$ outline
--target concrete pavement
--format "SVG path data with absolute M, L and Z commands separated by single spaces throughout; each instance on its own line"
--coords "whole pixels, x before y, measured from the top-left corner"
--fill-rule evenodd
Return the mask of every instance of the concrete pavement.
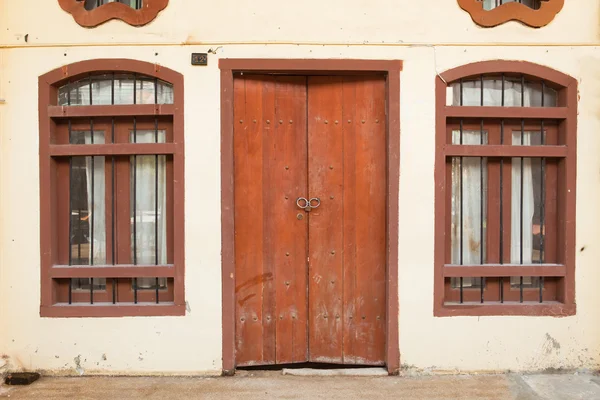
M 559 375 L 475 375 L 396 377 L 340 376 L 295 376 L 283 375 L 279 372 L 245 372 L 233 377 L 207 378 L 144 377 L 100 377 L 58 378 L 44 377 L 29 386 L 17 387 L 0 386 L 0 398 L 58 400 L 69 399 L 86 400 L 105 399 L 126 400 L 141 399 L 145 400 L 224 399 L 230 400 L 277 399 L 340 399 L 346 400 L 363 399 L 454 400 L 600 400 L 600 379 L 592 375 L 563 374 Z

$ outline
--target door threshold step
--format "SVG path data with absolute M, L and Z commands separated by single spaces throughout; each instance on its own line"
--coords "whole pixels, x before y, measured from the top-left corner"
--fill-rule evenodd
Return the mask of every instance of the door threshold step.
M 298 369 L 282 369 L 282 375 L 303 376 L 372 376 L 387 376 L 389 372 L 384 368 L 353 368 L 325 369 L 303 368 Z

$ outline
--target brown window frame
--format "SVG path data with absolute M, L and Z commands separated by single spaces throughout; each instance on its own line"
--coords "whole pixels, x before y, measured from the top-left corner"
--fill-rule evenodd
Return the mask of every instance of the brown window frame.
M 452 316 L 520 315 L 543 316 L 567 316 L 576 314 L 575 293 L 575 227 L 577 119 L 577 82 L 574 78 L 546 67 L 526 62 L 493 60 L 465 65 L 445 72 L 436 77 L 435 235 L 434 315 L 439 317 Z M 556 230 L 555 235 L 557 263 L 521 265 L 502 263 L 497 259 L 499 251 L 510 252 L 510 242 L 505 240 L 500 251 L 500 236 L 499 222 L 488 216 L 488 222 L 486 250 L 488 255 L 485 264 L 453 266 L 450 261 L 450 216 L 451 180 L 448 166 L 453 157 L 486 157 L 500 159 L 515 157 L 538 157 L 554 161 L 561 166 L 552 167 L 556 178 Z M 475 77 L 506 75 L 526 77 L 531 80 L 541 81 L 557 91 L 557 107 L 460 106 L 447 105 L 447 95 L 450 84 Z M 508 292 L 506 302 L 488 301 L 479 303 L 479 292 L 465 296 L 463 303 L 457 304 L 452 295 L 448 295 L 450 287 L 449 281 L 451 277 L 490 278 L 507 281 L 516 276 L 548 277 L 550 288 L 559 301 L 535 302 L 535 294 L 525 294 L 523 301 Z M 555 127 L 547 126 L 549 134 L 547 146 L 522 146 L 499 143 L 499 134 L 491 132 L 501 120 L 519 121 L 519 131 L 531 122 L 535 126 L 541 120 L 558 121 Z M 486 130 L 490 130 L 487 145 L 454 145 L 451 141 L 452 125 L 457 119 L 485 121 Z M 488 163 L 488 194 L 493 190 L 492 185 L 498 185 L 491 178 Z M 510 198 L 505 189 L 502 199 L 510 205 Z M 488 195 L 487 208 L 493 207 L 493 199 Z M 510 176 L 510 164 L 504 175 Z M 501 291 L 499 283 L 494 283 L 495 287 Z M 511 285 L 504 282 L 503 288 Z
M 40 316 L 47 317 L 185 316 L 184 253 L 184 98 L 183 75 L 159 65 L 129 59 L 97 59 L 79 62 L 56 69 L 39 77 L 40 229 L 41 269 L 41 299 Z M 117 236 L 121 232 L 128 232 L 115 240 L 117 254 L 121 251 L 123 263 L 110 265 L 92 266 L 63 265 L 64 252 L 60 249 L 69 247 L 69 240 L 62 237 L 65 216 L 70 213 L 63 208 L 69 201 L 69 177 L 65 178 L 64 159 L 73 156 L 129 156 L 150 155 L 166 156 L 167 211 L 171 217 L 167 222 L 167 241 L 168 265 L 133 265 L 128 255 L 130 248 L 125 242 L 129 242 L 129 207 L 115 207 Z M 173 104 L 80 105 L 74 106 L 58 106 L 58 90 L 62 85 L 101 73 L 131 73 L 151 77 L 171 84 L 173 88 Z M 103 119 L 136 118 L 156 121 L 151 128 L 164 129 L 167 137 L 166 143 L 128 143 L 126 125 L 115 123 L 115 143 L 81 145 L 56 142 L 67 121 L 82 119 Z M 166 278 L 170 282 L 164 295 L 173 301 L 151 303 L 153 294 L 139 292 L 138 302 L 119 302 L 95 304 L 78 303 L 81 294 L 73 293 L 73 304 L 61 302 L 69 285 L 64 283 L 73 278 L 107 278 L 106 292 L 110 291 L 109 286 L 110 278 L 117 278 L 119 295 L 125 299 L 129 297 L 127 284 L 121 280 L 141 277 Z M 116 161 L 116 173 L 123 172 L 128 184 L 128 165 Z M 109 301 L 107 293 L 97 293 L 97 302 Z M 128 192 L 129 188 L 117 183 L 117 190 Z M 110 245 L 107 232 L 107 253 Z M 140 122 L 140 129 L 144 129 L 144 122 Z
M 505 3 L 491 10 L 484 10 L 482 0 L 458 0 L 460 7 L 471 15 L 474 22 L 483 27 L 494 27 L 510 21 L 518 21 L 533 28 L 539 28 L 548 25 L 563 8 L 565 0 L 542 0 L 540 8 L 535 10 L 527 6 L 517 2 Z
M 84 6 L 84 1 L 80 0 L 58 0 L 60 7 L 65 11 L 71 14 L 77 23 L 83 27 L 92 28 L 102 24 L 112 19 L 118 19 L 123 21 L 132 26 L 142 26 L 147 24 L 152 21 L 157 17 L 158 13 L 167 7 L 169 0 L 143 0 L 145 3 L 141 9 L 134 9 L 125 4 L 119 3 L 113 3 L 105 4 L 92 10 L 86 10 Z

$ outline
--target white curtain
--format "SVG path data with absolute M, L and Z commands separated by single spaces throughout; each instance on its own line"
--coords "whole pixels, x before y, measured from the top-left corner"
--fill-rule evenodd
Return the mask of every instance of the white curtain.
M 452 249 L 451 253 L 452 263 L 466 265 L 481 263 L 482 255 L 485 262 L 485 243 L 486 229 L 485 224 L 487 208 L 486 202 L 487 182 L 487 172 L 486 163 L 482 165 L 479 157 L 462 157 L 462 176 L 461 172 L 461 160 L 457 158 L 453 159 L 452 170 L 452 221 L 451 237 Z M 481 131 L 463 130 L 461 142 L 465 145 L 481 145 Z M 463 278 L 463 287 L 478 286 L 480 278 Z M 460 144 L 460 131 L 453 131 L 453 144 Z M 481 213 L 481 205 L 483 201 L 483 216 Z M 483 143 L 487 143 L 485 132 Z M 462 255 L 461 252 L 461 234 L 462 236 Z M 456 279 L 452 285 L 457 286 Z M 462 193 L 461 190 L 461 177 L 462 179 Z
M 90 264 L 99 265 L 105 265 L 107 261 L 106 258 L 106 213 L 105 190 L 106 186 L 105 181 L 105 156 L 88 156 L 86 159 L 86 170 L 87 194 L 89 217 L 89 232 L 88 237 L 91 242 L 93 237 L 93 252 L 90 244 L 88 256 L 90 260 Z M 92 132 L 85 132 L 85 144 L 100 144 L 104 143 L 104 132 L 94 131 L 92 140 Z
M 482 219 L 485 226 L 487 201 L 484 197 L 484 216 L 481 215 L 480 206 L 482 189 L 485 197 L 487 189 L 487 171 L 483 170 L 484 187 L 481 188 L 481 168 L 479 158 L 473 157 L 462 157 L 462 173 L 463 189 L 461 194 L 460 187 L 460 158 L 454 158 L 452 166 L 452 229 L 451 233 L 452 251 L 452 264 L 479 264 L 482 251 L 485 264 L 485 228 L 483 239 L 480 234 Z M 534 189 L 531 159 L 525 158 L 521 169 L 521 158 L 512 158 L 511 187 L 511 243 L 510 264 L 532 263 L 533 245 Z M 541 86 L 527 84 L 523 90 L 520 80 L 504 80 L 504 104 L 502 104 L 502 88 L 503 84 L 501 79 L 489 79 L 484 81 L 483 98 L 483 106 L 498 106 L 519 107 L 541 106 Z M 481 80 L 462 82 L 462 106 L 480 106 L 482 102 Z M 505 131 L 505 137 L 510 135 L 512 145 L 531 145 L 533 135 L 541 133 L 536 132 L 516 130 L 511 133 Z M 477 145 L 481 144 L 480 131 L 463 130 L 462 143 L 466 145 Z M 453 84 L 453 106 L 461 105 L 460 84 Z M 556 97 L 552 91 L 545 91 L 544 106 L 556 105 Z M 463 278 L 464 287 L 476 285 L 478 280 Z M 460 131 L 453 131 L 453 144 L 460 144 Z M 521 214 L 521 176 L 523 180 L 523 197 Z M 521 219 L 524 223 L 521 239 Z M 462 261 L 461 258 L 461 234 L 462 236 Z M 461 200 L 462 204 L 462 227 L 461 224 Z M 529 283 L 526 277 L 523 283 Z M 521 248 L 523 256 L 521 261 Z
M 132 205 L 132 219 L 136 225 L 135 236 L 132 226 L 132 252 L 134 251 L 133 244 L 135 239 L 135 254 L 137 263 L 150 265 L 155 264 L 163 265 L 167 263 L 166 204 L 166 156 L 135 156 L 135 168 L 132 167 L 132 190 L 131 199 L 133 203 L 133 190 L 135 190 L 136 203 Z M 135 135 L 135 143 L 156 143 L 155 130 L 138 130 Z M 155 287 L 155 278 L 138 278 L 137 283 L 140 289 Z M 158 130 L 158 142 L 165 143 L 165 130 Z M 165 280 L 161 279 L 159 283 L 162 288 L 165 284 Z M 130 140 L 134 142 L 134 135 L 132 131 Z M 135 169 L 135 188 L 133 178 Z M 135 209 L 135 220 L 134 215 L 133 206 Z
M 530 158 L 523 158 L 522 166 L 523 170 L 521 172 L 521 158 L 513 158 L 512 163 L 511 186 L 511 256 L 510 260 L 512 264 L 528 264 L 532 262 L 533 248 L 533 218 L 535 210 L 532 165 Z M 524 132 L 523 137 L 523 141 L 521 143 L 521 131 L 514 131 L 512 134 L 512 145 L 531 145 L 531 140 L 532 132 Z M 523 196 L 521 204 L 521 178 L 523 181 Z M 522 239 L 521 236 L 521 220 L 522 222 Z M 521 258 L 521 248 L 522 250 L 522 261 Z

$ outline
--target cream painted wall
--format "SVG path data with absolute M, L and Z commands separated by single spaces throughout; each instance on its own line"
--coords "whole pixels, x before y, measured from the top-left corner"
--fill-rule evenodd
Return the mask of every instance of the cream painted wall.
M 327 0 L 306 0 L 301 2 L 288 0 L 264 0 L 259 3 L 251 0 L 224 1 L 188 0 L 172 0 L 160 17 L 144 28 L 136 29 L 115 21 L 95 29 L 80 29 L 73 22 L 73 18 L 57 6 L 57 0 L 0 0 L 3 12 L 0 21 L 0 42 L 12 45 L 24 45 L 24 35 L 29 34 L 29 44 L 152 43 L 280 42 L 355 43 L 489 43 L 500 42 L 523 43 L 597 43 L 600 39 L 600 3 L 596 0 L 567 0 L 564 9 L 550 25 L 540 30 L 531 29 L 514 22 L 494 29 L 484 29 L 474 25 L 468 13 L 460 8 L 455 0 Z
M 0 0 L 0 97 L 7 101 L 0 105 L 0 347 L 15 367 L 50 370 L 62 373 L 135 373 L 218 374 L 221 368 L 220 181 L 220 103 L 218 58 L 355 58 L 404 60 L 401 85 L 400 261 L 400 359 L 407 369 L 444 370 L 538 370 L 548 368 L 600 368 L 600 270 L 596 262 L 600 257 L 600 210 L 597 199 L 600 192 L 600 63 L 599 38 L 600 4 L 595 0 L 567 0 L 567 7 L 548 28 L 534 30 L 512 23 L 491 31 L 477 28 L 453 0 L 439 1 L 439 9 L 424 19 L 431 6 L 406 0 L 357 0 L 351 5 L 334 0 L 325 8 L 321 2 L 295 9 L 270 0 L 260 9 L 247 1 L 250 10 L 217 1 L 206 10 L 197 0 L 174 0 L 155 22 L 144 28 L 133 28 L 115 21 L 93 30 L 82 29 L 51 0 L 28 1 Z M 189 311 L 185 317 L 97 319 L 40 319 L 37 76 L 59 66 L 86 59 L 127 57 L 161 64 L 185 74 L 186 204 L 186 289 Z M 534 61 L 576 77 L 580 83 L 577 201 L 577 248 L 586 250 L 577 252 L 577 316 L 567 318 L 487 317 L 433 318 L 434 74 L 465 63 L 496 58 Z M 209 55 L 209 67 L 191 67 L 189 54 L 219 47 L 216 55 Z M 273 41 L 286 42 L 322 42 L 326 45 L 258 44 L 227 43 Z M 537 42 L 539 46 L 492 46 L 485 42 L 519 42 Z M 143 42 L 146 46 L 117 46 L 113 44 Z M 345 46 L 340 42 L 369 43 L 367 46 Z M 28 33 L 30 42 L 25 46 L 22 35 Z M 399 40 L 422 45 L 403 45 Z

